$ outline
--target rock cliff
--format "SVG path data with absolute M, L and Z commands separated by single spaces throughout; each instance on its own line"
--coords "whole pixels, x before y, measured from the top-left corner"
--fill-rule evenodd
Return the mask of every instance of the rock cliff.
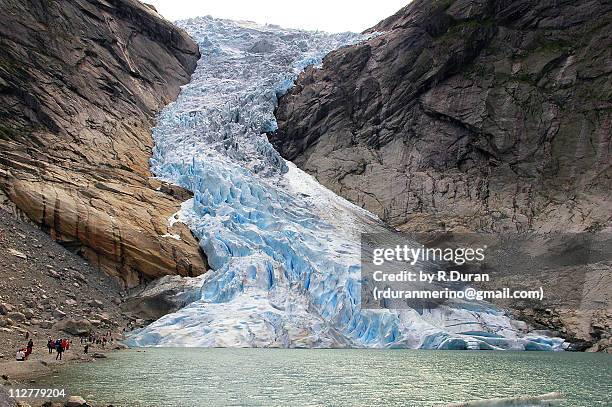
M 611 171 L 612 104 L 612 5 L 609 1 L 529 0 L 416 0 L 369 31 L 376 34 L 365 42 L 329 53 L 321 68 L 309 68 L 300 76 L 295 86 L 280 99 L 276 114 L 279 129 L 268 136 L 279 151 L 330 189 L 380 216 L 384 220 L 402 231 L 423 232 L 446 230 L 458 232 L 608 232 L 612 231 Z M 609 263 L 588 264 L 581 268 L 560 267 L 557 273 L 510 277 L 493 285 L 529 287 L 547 284 L 547 300 L 539 304 L 508 302 L 501 304 L 514 309 L 520 318 L 554 331 L 585 347 L 595 344 L 593 351 L 609 347 L 612 288 Z M 563 295 L 582 292 L 581 303 L 569 306 Z
M 565 231 L 600 230 L 610 225 L 612 204 L 607 198 L 612 185 L 610 151 L 612 123 L 612 5 L 605 1 L 466 0 L 444 1 L 415 0 L 396 14 L 369 30 L 382 33 L 362 44 L 337 50 L 326 57 L 322 69 L 311 68 L 301 75 L 295 87 L 282 97 L 276 113 L 279 129 L 269 137 L 281 154 L 317 177 L 319 181 L 341 195 L 379 215 L 385 221 L 404 230 Z
M 181 85 L 187 83 L 199 57 L 198 47 L 188 35 L 136 0 L 4 0 L 0 4 L 0 187 L 6 206 L 39 225 L 55 239 L 78 252 L 129 286 L 166 274 L 197 275 L 206 271 L 206 263 L 199 251 L 198 244 L 186 226 L 179 223 L 169 226 L 168 218 L 177 211 L 187 192 L 161 183 L 151 177 L 148 161 L 152 150 L 151 128 L 157 111 L 177 96 Z

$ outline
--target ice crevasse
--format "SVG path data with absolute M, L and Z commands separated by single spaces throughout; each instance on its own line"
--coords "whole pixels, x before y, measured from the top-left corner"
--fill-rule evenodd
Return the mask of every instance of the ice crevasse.
M 467 306 L 452 304 L 424 310 L 365 310 L 360 308 L 360 234 L 388 230 L 375 216 L 337 196 L 279 155 L 267 140 L 265 133 L 277 128 L 273 112 L 279 96 L 287 90 L 305 67 L 318 64 L 326 53 L 345 45 L 364 40 L 359 34 L 328 34 L 201 17 L 178 22 L 199 44 L 202 56 L 189 84 L 184 86 L 177 100 L 163 110 L 153 131 L 155 147 L 151 163 L 152 172 L 158 177 L 193 191 L 194 195 L 169 222 L 184 221 L 198 238 L 211 267 L 210 271 L 190 282 L 187 296 L 193 300 L 186 306 L 131 334 L 126 341 L 131 346 L 272 347 L 372 347 L 508 349 L 554 350 L 560 348 L 562 340 L 520 334 L 515 323 L 500 310 L 485 303 Z

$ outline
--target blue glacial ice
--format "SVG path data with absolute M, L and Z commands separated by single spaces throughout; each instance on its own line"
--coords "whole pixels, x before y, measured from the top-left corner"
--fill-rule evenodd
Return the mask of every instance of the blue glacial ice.
M 187 224 L 200 241 L 212 270 L 187 284 L 193 302 L 178 311 L 165 316 L 131 335 L 126 342 L 132 346 L 276 347 L 372 347 L 518 349 L 558 349 L 563 341 L 548 338 L 522 336 L 515 322 L 493 306 L 467 307 L 448 305 L 429 310 L 360 310 L 360 233 L 388 230 L 375 216 L 332 193 L 278 154 L 269 143 L 265 133 L 277 128 L 273 112 L 279 96 L 291 87 L 296 77 L 306 66 L 319 64 L 326 52 L 364 39 L 353 33 L 333 34 L 311 32 L 203 17 L 178 22 L 199 44 L 202 56 L 190 83 L 184 86 L 177 100 L 163 109 L 153 132 L 155 147 L 150 169 L 161 179 L 180 185 L 194 192 L 194 197 L 183 204 L 180 211 L 169 220 L 169 226 L 178 221 Z

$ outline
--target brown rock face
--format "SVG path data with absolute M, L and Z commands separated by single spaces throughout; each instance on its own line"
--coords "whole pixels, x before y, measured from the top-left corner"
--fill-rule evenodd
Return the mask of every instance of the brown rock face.
M 281 99 L 276 113 L 279 129 L 269 137 L 282 155 L 317 177 L 320 182 L 341 195 L 379 215 L 385 221 L 404 230 L 551 231 L 600 230 L 610 225 L 612 206 L 608 196 L 612 186 L 610 151 L 612 128 L 612 5 L 605 1 L 467 0 L 445 1 L 416 0 L 372 29 L 383 34 L 363 43 L 332 52 L 325 58 L 322 69 L 311 68 L 301 75 L 295 87 Z
M 198 244 L 185 225 L 177 223 L 170 229 L 167 219 L 178 210 L 186 192 L 170 188 L 151 178 L 148 163 L 152 148 L 151 130 L 155 113 L 177 96 L 181 85 L 188 81 L 199 57 L 197 45 L 182 31 L 136 0 L 5 0 L 0 6 L 0 187 L 17 208 L 59 241 L 81 253 L 129 286 L 166 274 L 197 275 L 206 271 L 206 264 L 199 251 Z

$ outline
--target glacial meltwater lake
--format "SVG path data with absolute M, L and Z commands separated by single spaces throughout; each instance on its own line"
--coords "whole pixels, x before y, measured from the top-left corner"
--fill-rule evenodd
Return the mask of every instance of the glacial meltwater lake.
M 66 388 L 69 393 L 81 395 L 90 401 L 118 406 L 337 406 L 433 406 L 462 401 L 541 394 L 558 391 L 567 399 L 560 405 L 576 407 L 612 406 L 612 356 L 605 354 L 528 352 L 387 350 L 225 349 L 160 348 L 120 351 L 93 363 L 72 365 L 54 377 L 46 379 L 45 385 Z

